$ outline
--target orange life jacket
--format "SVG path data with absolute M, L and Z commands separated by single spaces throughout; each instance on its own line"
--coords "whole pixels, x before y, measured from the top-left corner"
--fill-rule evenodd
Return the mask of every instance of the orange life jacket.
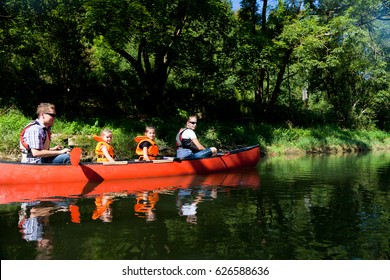
M 114 157 L 115 155 L 114 149 L 113 146 L 104 141 L 102 138 L 96 135 L 93 135 L 94 140 L 98 142 L 98 143 L 95 149 L 95 153 L 97 156 L 97 162 L 108 162 L 108 160 L 101 149 L 102 145 L 103 145 L 106 147 L 108 152 L 111 157 Z
M 143 193 L 137 193 L 136 196 L 136 203 L 134 206 L 135 215 L 141 217 L 141 218 L 145 218 L 146 217 L 141 214 L 146 213 L 147 213 L 155 209 L 155 205 L 159 199 L 159 194 L 154 192 L 150 194 L 148 194 L 146 200 Z
M 70 205 L 69 206 L 69 210 L 71 214 L 71 221 L 74 223 L 79 223 L 81 222 L 79 208 L 77 205 L 72 204 Z
M 20 133 L 19 138 L 20 138 L 21 150 L 23 146 L 27 152 L 30 152 L 30 148 L 28 144 L 26 143 L 24 139 L 24 135 L 27 129 L 33 126 L 34 125 L 40 125 L 40 123 L 36 120 L 35 120 L 31 122 L 26 126 L 24 128 Z M 46 129 L 47 134 L 49 138 L 49 142 L 51 139 L 51 134 L 50 129 Z
M 92 219 L 95 220 L 98 218 L 109 208 L 113 201 L 112 197 L 104 198 L 104 195 L 102 195 L 95 198 L 95 203 L 96 207 L 94 211 L 93 212 Z
M 152 145 L 148 147 L 148 151 L 147 152 L 150 159 L 152 160 L 156 158 L 158 154 L 159 150 L 157 144 L 153 140 L 146 136 L 138 136 L 133 139 L 139 144 L 137 144 L 136 153 L 139 157 L 139 159 L 143 159 L 143 149 L 140 148 L 141 143 L 145 141 L 149 142 Z

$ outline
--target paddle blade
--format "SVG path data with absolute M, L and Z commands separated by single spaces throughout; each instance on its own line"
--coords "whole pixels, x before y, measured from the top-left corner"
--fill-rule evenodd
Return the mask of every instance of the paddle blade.
M 78 166 L 79 164 L 82 152 L 81 148 L 77 147 L 76 147 L 72 149 L 70 153 L 70 161 L 72 166 Z

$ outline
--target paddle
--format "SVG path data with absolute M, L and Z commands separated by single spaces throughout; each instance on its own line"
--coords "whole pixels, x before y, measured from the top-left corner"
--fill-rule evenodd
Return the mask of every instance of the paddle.
M 124 165 L 130 163 L 127 161 L 116 161 L 112 162 L 103 162 L 103 165 Z M 153 163 L 164 163 L 173 162 L 174 160 L 174 158 L 170 158 L 168 159 L 162 159 L 156 160 L 152 160 Z M 144 161 L 140 161 L 136 160 L 136 162 L 141 162 L 141 163 Z M 145 161 L 146 164 L 149 161 Z
M 82 149 L 78 147 L 76 147 L 72 149 L 70 153 L 70 161 L 72 166 L 78 166 L 79 164 L 82 152 Z
M 116 161 L 112 162 L 103 162 L 103 165 L 123 165 L 128 164 L 128 161 Z
M 171 158 L 167 159 L 163 159 L 153 160 L 153 163 L 162 163 L 173 162 L 174 160 L 174 158 Z

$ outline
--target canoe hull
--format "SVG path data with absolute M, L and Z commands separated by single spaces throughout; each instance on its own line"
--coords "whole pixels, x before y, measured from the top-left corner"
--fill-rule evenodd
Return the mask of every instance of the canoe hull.
M 101 182 L 105 180 L 132 179 L 188 175 L 204 174 L 229 171 L 238 169 L 256 167 L 260 157 L 260 147 L 257 145 L 240 149 L 234 150 L 224 155 L 209 158 L 185 160 L 176 160 L 172 162 L 166 162 L 130 161 L 126 164 L 118 165 L 104 165 L 100 163 L 82 163 L 78 166 L 66 165 L 44 164 L 28 164 L 0 162 L 0 185 L 17 184 L 55 183 L 64 182 Z

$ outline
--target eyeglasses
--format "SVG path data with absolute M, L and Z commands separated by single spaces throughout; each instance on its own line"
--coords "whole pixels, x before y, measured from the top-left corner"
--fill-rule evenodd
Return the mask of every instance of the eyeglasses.
M 193 122 L 189 121 L 188 122 L 194 125 L 198 123 L 197 122 Z
M 44 113 L 54 118 L 56 117 L 56 114 L 52 113 Z

